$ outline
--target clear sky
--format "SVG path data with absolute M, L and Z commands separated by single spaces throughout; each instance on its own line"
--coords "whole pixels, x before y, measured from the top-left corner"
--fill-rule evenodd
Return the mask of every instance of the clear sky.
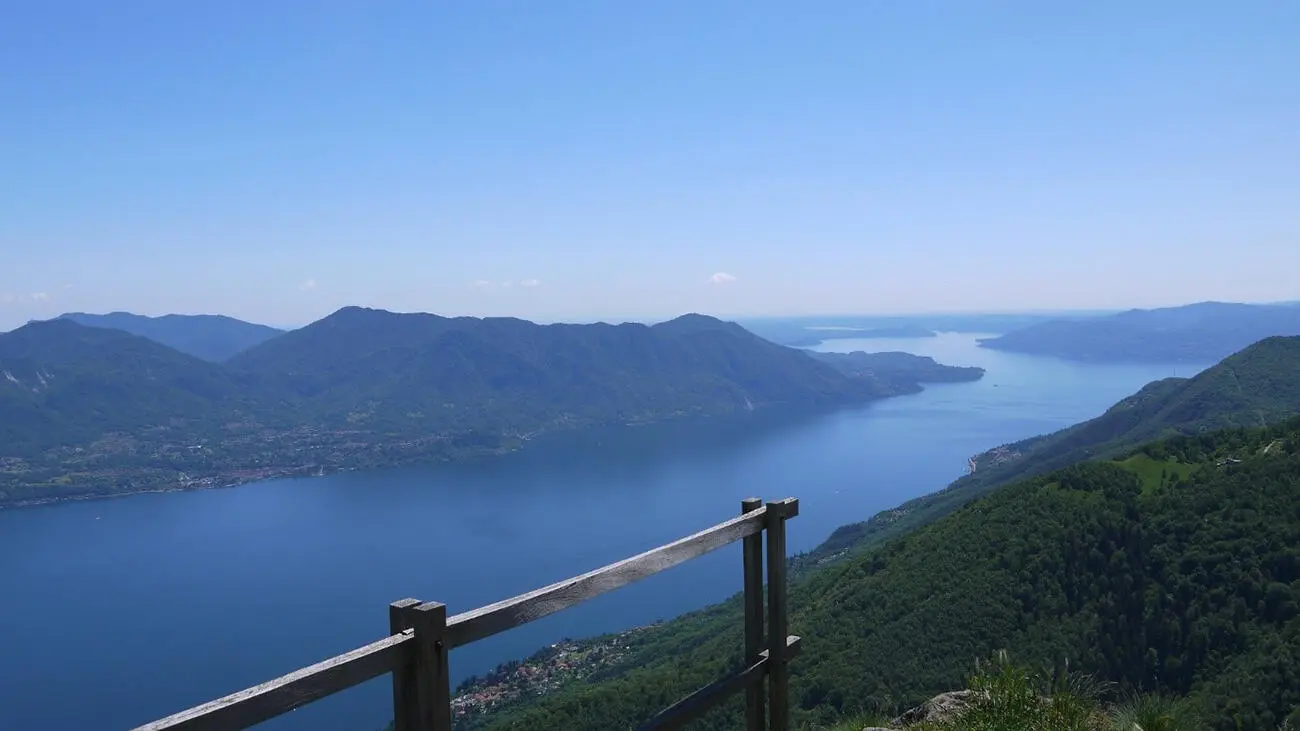
M 1300 2 L 1022 1 L 619 2 L 230 0 L 225 2 L 12 0 L 0 20 L 0 329 L 65 311 L 218 312 L 277 325 L 299 325 L 348 304 L 448 314 L 508 314 L 543 320 L 671 316 L 688 310 L 730 315 L 1129 307 L 1211 300 L 1300 300 Z

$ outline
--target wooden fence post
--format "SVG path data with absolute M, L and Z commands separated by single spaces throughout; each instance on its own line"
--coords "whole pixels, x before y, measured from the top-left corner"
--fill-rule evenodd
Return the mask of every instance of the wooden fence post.
M 415 668 L 413 662 L 395 669 L 392 673 L 394 724 L 395 731 L 418 731 L 418 707 L 416 703 Z M 408 622 L 408 609 L 421 604 L 419 600 L 408 598 L 389 604 L 390 636 L 411 628 Z
M 786 520 L 797 515 L 798 503 L 796 498 L 766 503 L 767 562 L 768 582 L 768 608 L 769 698 L 770 712 L 769 725 L 770 731 L 789 731 L 789 678 L 787 642 L 788 628 L 786 534 Z
M 437 602 L 427 602 L 404 609 L 406 620 L 414 631 L 415 649 L 415 684 L 419 723 L 413 731 L 452 731 L 452 720 L 450 701 L 450 677 L 448 667 L 448 647 L 446 641 L 447 615 L 445 605 Z
M 759 661 L 764 644 L 763 547 L 763 535 L 761 531 L 743 539 L 744 603 L 744 638 L 745 648 L 744 663 L 747 667 Z M 765 724 L 765 684 L 761 681 L 750 685 L 746 692 L 746 731 L 763 731 Z M 760 509 L 763 504 L 760 498 L 742 499 L 742 514 Z

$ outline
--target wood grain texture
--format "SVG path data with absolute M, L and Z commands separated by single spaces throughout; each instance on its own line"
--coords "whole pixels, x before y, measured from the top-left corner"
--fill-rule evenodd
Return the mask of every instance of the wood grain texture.
M 458 647 L 535 620 L 667 569 L 764 530 L 766 507 L 740 516 L 669 544 L 570 579 L 474 610 L 453 616 L 447 623 L 450 647 Z
M 797 512 L 797 501 L 786 500 L 767 504 L 767 523 L 766 527 L 768 586 L 768 643 L 771 663 L 768 670 L 769 724 L 770 731 L 789 731 L 789 669 L 787 664 L 785 643 L 780 641 L 788 635 L 786 556 L 786 517 Z
M 743 539 L 742 549 L 743 563 L 744 644 L 744 661 L 748 666 L 758 662 L 764 645 L 763 546 L 763 534 L 759 532 Z M 764 683 L 749 683 L 746 688 L 746 731 L 763 731 L 765 720 L 766 697 Z M 753 512 L 763 506 L 760 498 L 749 498 L 742 501 L 742 514 Z
M 414 634 L 408 631 L 389 637 L 261 684 L 139 727 L 135 731 L 183 730 L 188 731 L 226 731 L 245 728 L 275 717 L 311 702 L 377 677 L 409 662 L 414 645 Z
M 413 662 L 392 669 L 392 676 L 394 731 L 418 731 L 418 706 L 416 702 L 415 670 Z M 411 628 L 408 619 L 408 608 L 420 605 L 420 600 L 409 598 L 393 602 L 389 607 L 390 635 L 395 635 Z
M 435 602 L 428 602 L 404 610 L 415 635 L 414 665 L 415 669 L 416 701 L 419 720 L 418 731 L 451 731 L 452 726 L 448 648 L 446 641 L 447 614 L 445 605 Z
M 768 673 L 770 658 L 767 650 L 760 652 L 758 659 L 741 670 L 700 689 L 661 712 L 653 718 L 637 727 L 637 731 L 667 731 L 678 729 L 699 718 L 735 694 L 746 689 L 762 685 L 763 674 Z M 785 657 L 792 657 L 798 653 L 801 643 L 801 637 L 791 636 L 786 640 Z

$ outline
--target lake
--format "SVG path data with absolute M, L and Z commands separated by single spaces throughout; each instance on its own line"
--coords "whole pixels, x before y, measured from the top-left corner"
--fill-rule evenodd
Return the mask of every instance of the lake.
M 802 514 L 789 525 L 789 551 L 810 551 L 837 527 L 943 487 L 965 472 L 967 458 L 988 448 L 1088 419 L 1153 379 L 1199 372 L 1190 366 L 1080 364 L 981 349 L 970 334 L 946 334 L 926 340 L 825 341 L 821 350 L 907 350 L 953 365 L 982 365 L 988 372 L 981 382 L 928 386 L 925 392 L 819 416 L 768 414 L 551 436 L 513 455 L 452 465 L 271 481 L 222 490 L 148 495 L 0 511 L 0 584 L 5 587 L 0 635 L 0 729 L 126 729 L 376 640 L 387 633 L 387 603 L 405 597 L 445 602 L 454 614 L 630 556 L 734 516 L 743 497 L 800 497 Z M 451 654 L 457 680 L 565 637 L 580 637 L 666 619 L 733 594 L 740 586 L 740 548 L 733 546 L 612 594 Z M 390 719 L 390 684 L 386 677 L 269 722 L 261 728 L 372 731 Z

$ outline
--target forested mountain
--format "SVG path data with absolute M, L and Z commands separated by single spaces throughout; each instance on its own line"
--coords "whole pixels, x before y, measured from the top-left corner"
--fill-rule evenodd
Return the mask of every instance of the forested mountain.
M 1088 672 L 1116 684 L 1115 692 L 1152 691 L 1175 695 L 1213 730 L 1275 729 L 1286 719 L 1300 720 L 1300 438 L 1300 419 L 1275 427 L 1181 436 L 1143 446 L 1120 459 L 1084 463 L 1016 482 L 906 536 L 805 576 L 791 587 L 791 631 L 804 637 L 804 652 L 792 663 L 795 723 L 825 724 L 857 711 L 899 711 L 943 691 L 962 688 L 973 662 L 1003 648 L 1026 665 Z M 621 655 L 583 682 L 574 682 L 546 696 L 469 720 L 470 727 L 491 729 L 567 728 L 574 731 L 630 727 L 739 663 L 741 612 L 737 599 L 634 634 Z M 737 703 L 693 726 L 703 731 L 739 728 Z
M 214 362 L 221 362 L 246 349 L 282 334 L 282 330 L 262 325 L 246 322 L 222 315 L 182 315 L 172 314 L 156 317 L 150 317 L 124 312 L 115 312 L 106 314 L 67 313 L 59 317 L 91 327 L 116 329 L 145 337 L 184 353 Z
M 974 472 L 952 483 L 944 490 L 918 498 L 863 522 L 839 528 L 815 554 L 814 559 L 889 538 L 948 514 L 960 506 L 1019 477 L 1037 474 L 1095 457 L 1112 456 L 1147 441 L 1177 433 L 1192 434 L 1224 428 L 1266 425 L 1300 413 L 1300 337 L 1273 337 L 1262 340 L 1189 379 L 1173 378 L 1153 382 L 1096 418 L 1051 434 L 997 447 L 973 458 Z
M 695 314 L 649 327 L 640 324 L 542 325 L 511 318 L 453 318 L 349 308 L 250 350 L 229 361 L 231 369 L 262 378 L 300 399 L 303 409 L 323 419 L 340 419 L 392 429 L 465 427 L 525 431 L 560 423 L 636 422 L 692 413 L 720 413 L 780 404 L 818 405 L 859 401 L 886 396 L 902 390 L 869 379 L 850 378 L 799 351 L 765 341 L 735 325 Z
M 1084 361 L 1188 362 L 1202 364 L 1217 361 L 1265 337 L 1300 335 L 1300 307 L 1293 305 L 1254 305 L 1231 303 L 1206 302 L 1177 307 L 1131 311 L 1106 316 L 1082 319 L 1062 319 L 1034 324 L 980 342 L 984 347 Z
M 33 456 L 54 448 L 84 446 L 114 432 L 187 433 L 214 426 L 231 417 L 242 406 L 248 408 L 251 394 L 218 366 L 171 349 L 142 337 L 117 330 L 86 327 L 63 319 L 33 323 L 0 337 L 0 445 L 4 445 L 0 458 Z
M 826 408 L 920 390 L 917 381 L 945 378 L 945 367 L 927 362 L 909 377 L 905 366 L 886 377 L 847 374 L 796 349 L 770 343 L 734 324 L 694 314 L 656 325 L 541 325 L 510 318 L 454 318 L 346 308 L 318 322 L 267 341 L 222 364 L 209 363 L 121 330 L 85 327 L 69 319 L 33 323 L 0 336 L 0 404 L 5 409 L 0 442 L 0 504 L 135 491 L 224 484 L 281 475 L 454 458 L 511 449 L 537 433 L 555 429 L 640 422 L 777 407 Z

